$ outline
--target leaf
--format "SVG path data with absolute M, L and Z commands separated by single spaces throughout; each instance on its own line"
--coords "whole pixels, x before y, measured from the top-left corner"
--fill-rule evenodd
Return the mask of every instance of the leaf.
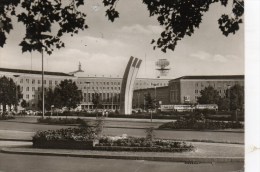
M 6 42 L 6 37 L 4 32 L 0 32 L 0 46 L 3 47 Z

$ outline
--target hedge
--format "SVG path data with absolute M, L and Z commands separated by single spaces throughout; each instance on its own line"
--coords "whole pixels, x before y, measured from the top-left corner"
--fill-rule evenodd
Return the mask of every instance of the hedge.
M 187 119 L 179 119 L 178 121 L 165 123 L 159 126 L 158 128 L 161 129 L 195 129 L 197 130 L 210 129 L 214 130 L 219 129 L 241 129 L 244 127 L 242 123 L 238 122 L 229 121 L 227 122 L 222 121 L 218 121 L 203 119 L 205 120 Z
M 85 122 L 83 119 L 77 118 L 78 119 L 70 118 L 52 118 L 49 117 L 45 118 L 38 118 L 37 121 L 39 123 L 55 124 L 81 124 Z

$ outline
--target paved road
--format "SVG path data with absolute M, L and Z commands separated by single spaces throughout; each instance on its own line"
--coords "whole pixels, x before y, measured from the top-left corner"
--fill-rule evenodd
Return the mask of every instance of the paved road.
M 173 139 L 194 140 L 192 139 L 199 140 L 210 140 L 220 142 L 229 142 L 244 143 L 244 133 L 219 132 L 201 131 L 183 131 L 161 130 L 155 130 L 156 137 L 168 139 Z M 40 130 L 57 129 L 67 127 L 71 127 L 69 126 L 47 125 L 42 124 L 38 124 L 34 122 L 18 119 L 17 120 L 5 121 L 0 121 L 0 138 L 10 137 L 12 135 L 6 134 L 5 130 L 17 131 L 18 133 L 16 135 L 20 139 L 23 135 L 18 132 L 21 131 L 26 131 L 25 136 L 28 140 L 34 134 L 32 133 Z M 104 128 L 104 134 L 111 135 L 118 135 L 127 134 L 131 136 L 136 136 L 141 137 L 145 136 L 145 130 L 141 129 L 119 128 Z M 130 125 L 139 126 L 137 125 L 142 125 L 142 127 L 149 127 L 150 123 L 136 122 L 123 122 L 117 121 L 119 122 L 113 122 L 113 125 L 121 126 Z M 35 121 L 35 117 L 34 120 Z
M 125 172 L 173 172 L 199 172 L 203 171 L 212 172 L 238 172 L 243 169 L 243 163 L 218 163 L 210 164 L 212 163 L 190 164 L 167 162 L 144 161 L 142 160 L 126 160 L 100 159 L 84 158 L 70 157 L 48 156 L 28 155 L 10 154 L 0 153 L 0 172 L 102 172 L 109 171 L 118 172 L 116 171 Z M 4 142 L 0 142 L 0 148 L 11 143 Z

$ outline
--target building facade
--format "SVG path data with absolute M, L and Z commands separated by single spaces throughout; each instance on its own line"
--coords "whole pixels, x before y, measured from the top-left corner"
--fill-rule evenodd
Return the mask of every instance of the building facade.
M 76 82 L 77 85 L 80 91 L 81 90 L 83 95 L 83 99 L 80 105 L 80 109 L 93 109 L 92 96 L 93 98 L 94 93 L 98 93 L 101 99 L 101 103 L 104 109 L 119 109 L 120 94 L 122 78 L 100 77 L 80 77 L 64 73 L 58 72 L 50 72 L 44 71 L 44 88 L 46 92 L 49 88 L 54 89 L 56 85 L 60 84 L 61 80 L 70 79 Z M 4 68 L 0 68 L 0 77 L 5 76 L 13 79 L 16 84 L 20 86 L 23 99 L 28 103 L 28 109 L 36 110 L 38 106 L 38 101 L 42 99 L 41 91 L 42 85 L 41 71 L 29 70 L 14 69 Z M 161 85 L 168 85 L 169 79 L 161 79 L 141 78 L 137 78 L 134 85 L 134 89 L 147 88 L 151 88 L 154 84 Z
M 23 99 L 27 102 L 28 108 L 28 109 L 32 109 L 34 110 L 38 109 L 38 101 L 42 99 L 42 80 L 41 71 L 23 70 L 18 69 L 14 69 L 0 68 L 0 77 L 6 76 L 7 77 L 13 79 L 16 84 L 20 86 L 20 90 L 22 95 L 22 99 Z M 76 80 L 76 78 L 75 77 L 64 73 L 56 72 L 44 72 L 44 89 L 46 92 L 49 88 L 54 89 L 56 85 L 57 85 L 63 80 L 67 79 Z
M 169 92 L 170 104 L 180 104 L 189 103 L 193 104 L 197 103 L 197 99 L 200 95 L 200 91 L 204 89 L 205 89 L 205 87 L 211 86 L 218 91 L 221 97 L 222 97 L 226 96 L 226 92 L 228 89 L 236 84 L 241 85 L 239 86 L 244 86 L 244 75 L 215 75 L 211 76 L 185 76 L 171 80 L 169 82 Z
M 83 100 L 81 103 L 81 109 L 88 110 L 90 110 L 94 108 L 94 106 L 92 102 L 92 98 L 95 93 L 98 93 L 102 104 L 104 109 L 119 109 L 120 105 L 120 94 L 121 90 L 122 78 L 102 77 L 78 77 L 77 80 L 77 85 L 82 92 L 83 94 Z M 140 78 L 136 78 L 134 86 L 134 90 L 147 88 L 154 88 L 153 84 L 154 85 L 166 85 L 167 87 L 169 79 L 162 79 Z
M 169 97 L 169 87 L 167 86 L 162 87 L 158 87 L 154 86 L 153 88 L 142 89 L 134 90 L 133 100 L 133 108 L 143 108 L 146 102 L 145 101 L 145 97 L 149 92 L 150 94 L 152 99 L 155 100 L 158 105 L 165 105 L 170 104 Z

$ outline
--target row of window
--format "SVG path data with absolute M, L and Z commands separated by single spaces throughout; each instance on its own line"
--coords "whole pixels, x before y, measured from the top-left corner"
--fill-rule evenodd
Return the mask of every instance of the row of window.
M 121 85 L 121 82 L 86 82 L 88 81 L 85 82 L 81 81 L 76 83 L 81 84 L 97 85 Z
M 120 87 L 84 87 L 84 89 L 90 89 L 95 90 L 104 89 L 111 90 L 109 89 L 114 90 L 120 90 Z
M 196 87 L 202 86 L 200 87 L 208 86 L 217 87 L 215 86 L 222 87 L 228 87 L 230 85 L 238 84 L 241 82 L 237 81 L 231 82 L 232 81 L 226 82 L 228 81 L 221 81 L 223 82 L 219 81 L 216 83 L 211 83 L 209 80 L 208 82 L 196 83 L 195 84 Z
M 41 80 L 37 80 L 33 79 L 31 81 L 32 84 L 36 84 L 36 80 L 38 83 L 39 84 L 41 84 Z M 56 86 L 58 83 L 58 81 L 55 81 L 49 80 L 49 85 L 52 85 L 54 82 Z M 25 79 L 25 82 L 29 84 L 30 83 L 30 79 Z M 20 80 L 21 85 L 24 81 L 23 79 L 20 79 Z M 44 80 L 44 84 L 48 83 L 46 82 L 48 81 Z
M 36 91 L 36 88 L 37 88 L 38 91 L 41 91 L 41 87 L 37 87 L 39 88 L 35 87 L 31 87 L 31 91 Z M 25 91 L 30 91 L 30 87 L 26 87 Z M 21 91 L 23 91 L 23 87 L 20 87 Z M 47 91 L 47 88 L 45 86 L 44 90 Z
M 197 94 L 200 93 L 200 90 L 195 90 L 196 95 Z M 218 90 L 218 93 L 221 94 L 222 92 L 222 90 Z M 225 94 L 227 90 L 223 90 L 223 91 Z

